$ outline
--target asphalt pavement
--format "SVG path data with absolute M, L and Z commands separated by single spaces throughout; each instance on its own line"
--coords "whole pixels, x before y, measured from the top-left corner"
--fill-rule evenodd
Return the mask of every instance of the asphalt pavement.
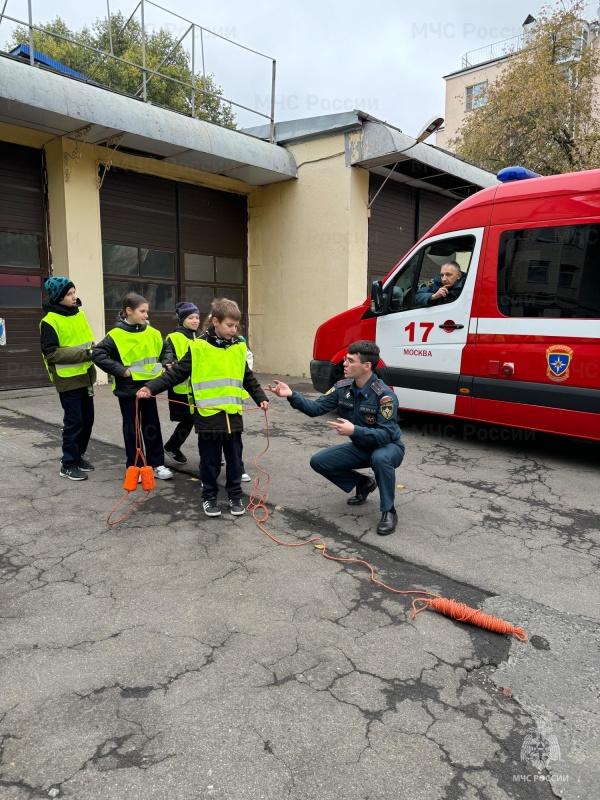
M 88 456 L 97 469 L 80 484 L 59 478 L 61 408 L 53 388 L 0 392 L 1 517 L 0 522 L 0 799 L 44 797 L 195 800 L 199 798 L 322 800 L 566 798 L 595 799 L 600 783 L 600 635 L 598 445 L 412 414 L 403 423 L 406 459 L 397 472 L 398 531 L 390 537 L 377 537 L 378 493 L 360 507 L 346 506 L 346 496 L 309 469 L 310 454 L 339 440 L 321 418 L 309 419 L 274 397 L 268 413 L 269 449 L 254 463 L 267 444 L 265 418 L 260 410 L 246 413 L 245 468 L 258 481 L 269 515 L 264 527 L 283 547 L 262 532 L 251 515 L 231 517 L 221 492 L 222 517 L 209 520 L 201 511 L 196 444 L 192 436 L 184 448 L 189 464 L 171 466 L 177 472 L 121 523 L 110 528 L 105 519 L 123 494 L 124 460 L 118 406 L 106 385 L 96 391 L 96 422 Z M 372 563 L 377 579 L 397 590 L 423 590 L 462 602 L 525 628 L 528 642 L 454 621 L 427 608 L 413 618 L 412 595 L 396 594 L 372 582 L 365 564 L 324 560 L 312 537 L 324 540 L 327 554 Z M 313 392 L 306 380 L 285 378 L 297 391 Z M 165 433 L 172 429 L 166 403 L 159 403 Z M 131 508 L 137 491 L 120 508 Z M 263 385 L 274 376 L 257 375 Z

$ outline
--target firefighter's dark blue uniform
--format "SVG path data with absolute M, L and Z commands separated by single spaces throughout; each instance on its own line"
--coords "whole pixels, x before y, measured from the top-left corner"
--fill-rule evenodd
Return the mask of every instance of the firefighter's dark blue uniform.
M 395 469 L 401 464 L 404 454 L 404 446 L 401 439 L 401 430 L 397 422 L 397 398 L 392 390 L 373 375 L 360 390 L 353 379 L 345 379 L 337 382 L 328 393 L 313 401 L 295 392 L 287 399 L 292 407 L 312 417 L 319 416 L 328 412 L 336 412 L 339 417 L 349 420 L 355 425 L 354 434 L 349 437 L 349 442 L 324 449 L 313 456 L 310 463 L 311 467 L 347 493 L 351 492 L 363 476 L 354 470 L 369 467 L 373 469 L 380 493 L 380 511 L 386 512 L 393 508 L 395 492 Z

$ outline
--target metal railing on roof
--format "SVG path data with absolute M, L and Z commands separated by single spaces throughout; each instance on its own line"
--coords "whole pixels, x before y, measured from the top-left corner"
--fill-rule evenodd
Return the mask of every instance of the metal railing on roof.
M 0 24 L 5 21 L 27 28 L 29 37 L 29 63 L 35 67 L 34 32 L 42 33 L 112 60 L 117 63 L 134 67 L 140 70 L 141 82 L 136 92 L 129 94 L 148 102 L 148 85 L 156 76 L 190 90 L 189 115 L 195 118 L 198 107 L 198 100 L 208 96 L 216 99 L 220 103 L 244 110 L 269 120 L 270 126 L 270 141 L 274 143 L 275 121 L 275 96 L 276 60 L 264 54 L 243 45 L 213 30 L 201 26 L 150 0 L 139 0 L 120 33 L 131 23 L 138 11 L 141 40 L 141 64 L 114 55 L 110 4 L 107 0 L 107 16 L 110 51 L 105 51 L 33 23 L 32 0 L 28 0 L 28 19 L 24 20 L 9 16 L 6 11 L 9 0 L 4 0 L 0 16 Z M 270 62 L 270 95 L 268 99 L 269 113 L 224 96 L 219 92 L 212 92 L 196 84 L 196 68 L 201 66 L 201 77 L 207 77 L 205 44 L 207 37 L 215 37 L 240 49 Z M 148 40 L 146 7 L 153 7 L 182 22 L 185 28 L 168 54 L 164 56 L 157 69 L 148 68 L 146 53 Z M 191 82 L 181 80 L 161 71 L 177 53 L 183 50 L 189 55 Z M 260 100 L 259 95 L 255 94 L 255 100 Z M 198 41 L 200 53 L 196 53 Z
M 524 47 L 530 34 L 523 33 L 518 35 L 466 53 L 462 57 L 462 68 L 465 69 L 486 62 L 502 58 L 511 55 Z

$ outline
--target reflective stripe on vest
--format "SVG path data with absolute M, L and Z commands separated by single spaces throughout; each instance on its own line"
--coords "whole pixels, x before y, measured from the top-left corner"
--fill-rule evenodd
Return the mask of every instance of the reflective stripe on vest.
M 135 361 L 128 365 L 131 372 L 141 373 L 146 371 L 153 375 L 159 374 L 162 370 L 162 366 L 157 358 L 151 357 L 146 358 Z
M 118 351 L 120 359 L 123 365 L 130 370 L 132 379 L 136 381 L 146 381 L 161 374 L 162 368 L 160 357 L 163 347 L 162 336 L 158 330 L 148 325 L 143 331 L 135 332 L 130 332 L 120 328 L 114 328 L 108 334 L 114 341 Z M 113 379 L 113 391 L 116 383 Z
M 199 414 L 207 417 L 224 410 L 227 414 L 241 413 L 243 400 L 249 394 L 242 388 L 246 362 L 246 344 L 240 342 L 225 348 L 216 347 L 201 338 L 190 343 L 192 362 L 191 378 L 194 403 Z
M 174 332 L 167 335 L 167 339 L 171 341 L 174 347 L 177 362 L 181 361 L 187 352 L 193 339 L 189 339 L 183 334 L 179 332 Z M 173 393 L 189 396 L 191 395 L 191 386 L 189 379 L 173 387 Z
M 238 388 L 243 388 L 243 381 L 229 378 L 225 378 L 223 379 L 216 379 L 198 382 L 193 384 L 193 389 L 199 391 L 216 387 L 225 386 L 234 386 Z
M 40 322 L 47 322 L 55 331 L 58 338 L 59 348 L 68 347 L 85 350 L 93 346 L 93 333 L 83 311 L 79 309 L 77 314 L 66 316 L 50 311 Z M 68 378 L 85 374 L 93 365 L 91 360 L 83 362 L 70 364 L 54 364 L 57 376 L 63 378 Z M 51 381 L 53 376 L 45 357 L 44 359 Z

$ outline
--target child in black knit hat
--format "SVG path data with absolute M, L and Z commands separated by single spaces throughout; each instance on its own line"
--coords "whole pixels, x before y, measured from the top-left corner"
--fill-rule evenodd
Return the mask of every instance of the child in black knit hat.
M 194 426 L 193 404 L 189 379 L 183 383 L 168 389 L 168 397 L 170 401 L 177 401 L 169 403 L 169 412 L 171 421 L 177 422 L 175 429 L 164 447 L 165 453 L 176 462 L 182 464 L 187 463 L 187 457 L 181 452 L 181 448 L 187 439 Z M 175 311 L 178 317 L 178 323 L 175 331 L 167 336 L 174 348 L 176 361 L 180 361 L 187 352 L 192 341 L 196 338 L 200 322 L 199 308 L 191 302 L 179 302 L 176 306 Z M 188 403 L 187 407 L 180 404 Z

